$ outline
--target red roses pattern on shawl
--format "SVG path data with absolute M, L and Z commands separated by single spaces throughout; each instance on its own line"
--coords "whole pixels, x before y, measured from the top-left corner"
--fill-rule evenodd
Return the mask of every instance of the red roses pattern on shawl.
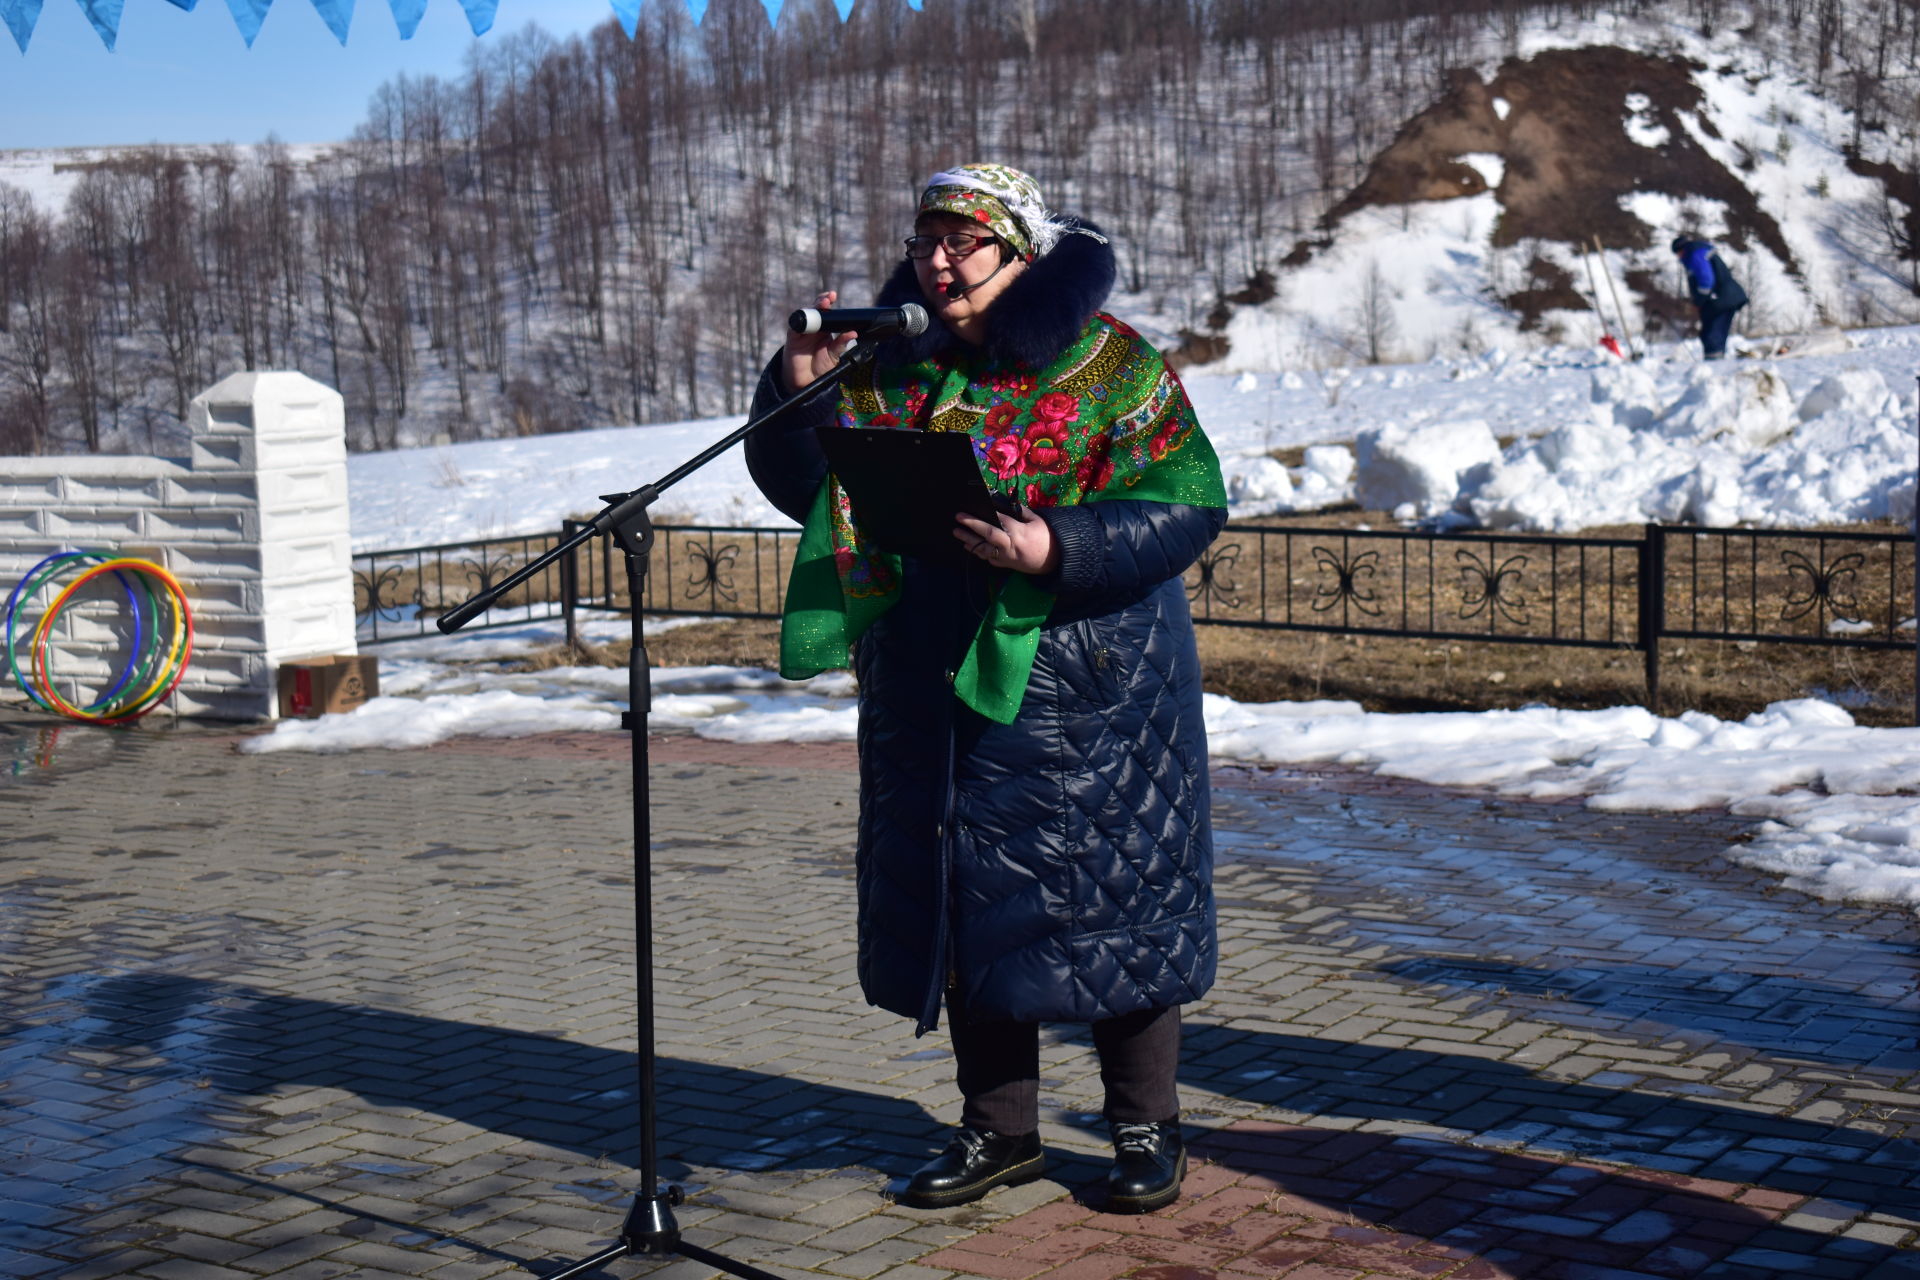
M 1149 370 L 1139 352 L 1149 350 L 1133 329 L 1105 315 L 1092 321 L 1081 345 L 1087 351 L 1098 351 L 1104 338 L 1111 356 L 1094 376 L 1060 379 L 1015 363 L 985 363 L 976 352 L 961 350 L 937 358 L 900 381 L 888 379 L 842 399 L 839 421 L 842 426 L 969 431 L 987 485 L 1036 507 L 1081 502 L 1107 489 L 1120 476 L 1146 468 L 1177 447 L 1193 421 L 1177 379 L 1155 357 Z

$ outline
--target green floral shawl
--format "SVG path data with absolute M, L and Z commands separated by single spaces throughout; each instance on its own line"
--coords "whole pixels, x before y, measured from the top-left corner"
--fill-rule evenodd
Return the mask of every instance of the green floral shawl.
M 988 486 L 1037 508 L 1120 498 L 1223 507 L 1227 503 L 1218 460 L 1177 377 L 1154 348 L 1125 324 L 1101 313 L 1089 321 L 1072 347 L 1041 371 L 989 359 L 980 349 L 957 343 L 918 364 L 858 370 L 841 386 L 839 426 L 968 432 Z M 794 680 L 846 665 L 850 644 L 899 598 L 901 559 L 868 546 L 844 492 L 831 474 L 815 499 L 789 579 L 781 639 L 781 672 Z M 1027 574 L 992 570 L 993 601 L 954 681 L 957 697 L 990 720 L 1010 724 L 1019 711 L 1052 597 Z

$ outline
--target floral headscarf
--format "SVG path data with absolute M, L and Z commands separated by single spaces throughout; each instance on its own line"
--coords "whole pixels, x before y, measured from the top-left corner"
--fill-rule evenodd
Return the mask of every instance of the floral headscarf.
M 1023 172 L 1005 165 L 976 163 L 937 173 L 930 178 L 920 198 L 918 213 L 947 213 L 981 223 L 1012 246 L 1021 258 L 1029 260 L 1047 253 L 1066 229 L 1047 209 L 1034 178 Z

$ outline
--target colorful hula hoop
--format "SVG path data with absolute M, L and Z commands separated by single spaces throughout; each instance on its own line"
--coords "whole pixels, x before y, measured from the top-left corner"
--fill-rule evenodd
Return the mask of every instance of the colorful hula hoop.
M 64 571 L 70 564 L 103 561 L 111 557 L 96 552 L 68 551 L 49 555 L 34 566 L 9 595 L 5 610 L 6 655 L 8 669 L 30 698 L 49 712 L 56 710 L 22 674 L 19 667 L 14 629 L 15 617 L 20 606 L 35 595 L 44 584 Z M 134 613 L 135 636 L 128 660 L 119 677 L 96 706 L 103 705 L 128 683 L 145 652 L 145 618 L 125 576 L 116 570 L 114 575 L 127 595 L 129 607 Z M 147 615 L 152 613 L 154 604 L 151 591 L 142 579 L 141 585 L 148 602 Z
M 170 695 L 183 676 L 193 650 L 192 612 L 183 588 L 164 568 L 147 560 L 82 551 L 66 551 L 45 558 L 24 577 L 8 598 L 5 614 L 5 644 L 8 669 L 24 691 L 41 707 L 81 721 L 122 725 L 148 713 Z M 103 574 L 111 574 L 122 586 L 134 624 L 133 646 L 115 681 L 98 699 L 84 707 L 75 707 L 53 687 L 50 653 L 54 623 L 84 585 Z M 28 660 L 32 680 L 20 668 L 16 626 L 20 608 L 46 585 L 68 569 L 90 564 L 80 576 L 66 586 L 43 612 L 32 632 Z M 168 599 L 171 626 L 163 640 L 157 584 Z

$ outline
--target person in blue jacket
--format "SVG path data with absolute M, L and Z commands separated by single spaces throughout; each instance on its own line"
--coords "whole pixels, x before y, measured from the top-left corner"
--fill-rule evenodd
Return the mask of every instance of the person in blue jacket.
M 893 339 L 833 394 L 769 422 L 746 441 L 749 471 L 766 497 L 805 527 L 786 595 L 781 666 L 789 677 L 851 664 L 859 692 L 858 977 L 867 1000 L 930 1031 L 946 1014 L 963 1108 L 946 1150 L 910 1177 L 895 1202 L 920 1209 L 954 1206 L 1041 1175 L 1039 1024 L 1086 1023 L 1098 1058 L 1115 1158 L 1105 1184 L 1108 1211 L 1142 1213 L 1175 1201 L 1185 1169 L 1176 1087 L 1181 1006 L 1206 994 L 1217 967 L 1207 757 L 1198 660 L 1183 575 L 1226 522 L 1219 465 L 1176 374 L 1142 336 L 1101 309 L 1116 277 L 1113 248 L 1093 224 L 1050 212 L 1030 176 L 1002 165 L 965 165 L 934 175 L 922 190 L 903 255 L 877 304 L 921 304 L 935 321 L 924 334 Z M 986 483 L 1018 506 L 996 524 L 956 513 L 951 555 L 900 556 L 873 542 L 827 463 L 816 426 L 965 433 Z M 755 414 L 828 372 L 850 335 L 791 335 L 760 381 Z
M 1747 304 L 1748 296 L 1710 242 L 1680 235 L 1671 242 L 1671 248 L 1684 268 L 1691 300 L 1696 307 L 1700 318 L 1700 337 L 1705 358 L 1712 361 L 1724 356 L 1735 313 Z

